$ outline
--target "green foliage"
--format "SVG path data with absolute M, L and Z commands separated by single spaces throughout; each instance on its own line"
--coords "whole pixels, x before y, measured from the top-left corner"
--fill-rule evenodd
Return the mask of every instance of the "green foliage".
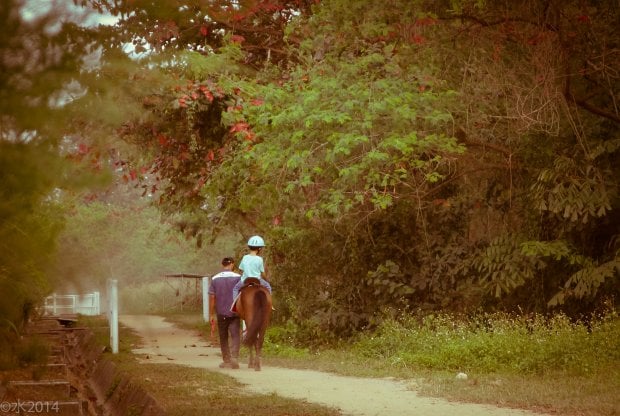
M 0 17 L 0 24 L 4 29 L 0 35 L 0 49 L 3 53 L 0 59 L 0 86 L 1 90 L 0 111 L 2 122 L 0 126 L 1 139 L 28 140 L 44 138 L 58 142 L 60 133 L 67 127 L 67 113 L 61 108 L 71 93 L 68 84 L 76 75 L 80 67 L 82 58 L 86 55 L 92 39 L 88 32 L 71 23 L 59 24 L 60 19 L 67 17 L 67 10 L 61 5 L 42 12 L 31 6 L 31 18 L 25 19 L 19 11 L 27 6 L 24 0 L 9 0 L 4 2 Z
M 591 299 L 596 297 L 599 290 L 606 281 L 612 286 L 620 274 L 620 263 L 618 259 L 618 255 L 614 258 L 601 264 L 594 260 L 585 256 L 577 254 L 574 250 L 569 247 L 566 241 L 559 240 L 551 242 L 526 242 L 521 245 L 521 252 L 528 257 L 543 259 L 549 258 L 556 262 L 567 263 L 566 269 L 576 270 L 565 282 L 562 289 L 553 296 L 548 302 L 549 306 L 556 306 L 563 303 L 570 298 L 584 299 Z
M 245 52 L 250 52 L 244 64 L 259 67 L 266 62 L 279 62 L 287 57 L 283 49 L 284 28 L 293 18 L 310 14 L 314 0 L 272 0 L 268 2 L 250 1 L 237 2 L 228 0 L 212 2 L 191 1 L 181 8 L 176 0 L 162 0 L 156 3 L 151 3 L 142 1 L 118 3 L 107 0 L 82 0 L 81 4 L 91 4 L 96 9 L 109 12 L 118 18 L 117 29 L 109 41 L 115 48 L 123 47 L 128 43 L 134 44 L 136 54 L 151 54 L 191 50 L 206 54 L 218 50 L 231 41 L 240 45 Z
M 303 358 L 308 355 L 309 349 L 303 346 L 311 345 L 308 341 L 307 335 L 302 334 L 301 328 L 289 322 L 286 326 L 280 326 L 270 327 L 266 335 L 267 341 L 264 346 L 265 353 L 274 356 L 282 356 L 290 358 Z
M 353 348 L 356 353 L 366 357 L 388 361 L 391 366 L 403 366 L 419 369 L 442 369 L 480 373 L 542 374 L 548 371 L 559 371 L 577 375 L 600 370 L 618 364 L 618 318 L 611 315 L 587 324 L 581 322 L 573 323 L 565 315 L 558 315 L 548 319 L 536 314 L 530 317 L 514 317 L 500 314 L 492 315 L 483 314 L 465 320 L 449 315 L 429 315 L 420 320 L 413 318 L 402 321 L 386 320 L 373 335 L 356 342 Z
M 55 245 L 55 239 L 62 225 L 61 212 L 51 198 L 54 175 L 62 173 L 60 160 L 44 146 L 12 143 L 0 140 L 0 292 L 4 294 L 0 307 L 0 319 L 10 321 L 19 328 L 49 289 L 49 285 L 46 273 L 50 265 Z
M 562 290 L 549 300 L 549 306 L 554 306 L 564 303 L 568 298 L 585 299 L 595 298 L 601 292 L 605 294 L 609 293 L 613 293 L 613 289 L 605 289 L 605 284 L 609 287 L 617 287 L 620 274 L 620 259 L 618 255 L 614 259 L 599 265 L 594 264 L 590 264 L 573 274 L 566 281 Z
M 580 221 L 584 223 L 588 222 L 590 218 L 603 217 L 612 210 L 610 199 L 602 172 L 594 165 L 578 166 L 577 161 L 571 158 L 561 157 L 555 161 L 553 168 L 543 170 L 539 175 L 537 183 L 532 187 L 534 200 L 539 201 L 537 208 L 541 211 L 548 211 L 553 214 L 559 215 L 573 222 Z
M 305 57 L 306 50 L 299 51 L 300 64 L 281 81 L 274 83 L 237 82 L 241 92 L 237 101 L 239 108 L 222 119 L 231 124 L 242 120 L 251 126 L 251 132 L 236 135 L 235 152 L 229 153 L 206 183 L 202 191 L 217 220 L 258 227 L 270 240 L 268 252 L 274 260 L 274 281 L 283 295 L 278 306 L 297 319 L 312 313 L 315 318 L 307 333 L 325 333 L 328 329 L 348 331 L 368 324 L 378 304 L 395 301 L 405 305 L 414 291 L 410 282 L 415 271 L 409 264 L 400 275 L 382 276 L 384 266 L 390 262 L 400 268 L 406 257 L 403 252 L 392 258 L 387 253 L 396 248 L 385 239 L 392 238 L 401 247 L 413 240 L 421 225 L 410 214 L 426 203 L 424 196 L 441 187 L 451 174 L 450 164 L 463 150 L 450 135 L 452 119 L 447 109 L 458 97 L 433 77 L 432 70 L 425 68 L 409 57 L 415 51 L 405 48 L 402 56 L 395 53 L 392 46 L 358 42 L 354 45 L 338 44 L 318 61 Z M 339 275 L 325 275 L 331 264 L 341 264 L 335 269 Z M 376 236 L 372 236 L 374 227 L 386 227 Z M 317 32 L 317 37 L 330 32 L 327 27 Z M 394 225 L 399 221 L 406 225 L 399 230 Z M 347 60 L 337 58 L 342 53 L 347 53 Z M 281 253 L 286 262 L 277 261 Z M 376 270 L 368 279 L 369 270 Z M 306 283 L 300 287 L 299 278 Z
M 277 193 L 278 205 L 296 209 L 298 214 L 310 219 L 338 221 L 351 216 L 359 218 L 366 213 L 385 209 L 394 204 L 396 198 L 407 199 L 424 192 L 445 175 L 443 169 L 449 162 L 449 158 L 463 151 L 447 134 L 450 115 L 442 110 L 454 97 L 450 91 L 442 91 L 438 84 L 436 91 L 420 92 L 419 86 L 422 70 L 416 67 L 401 67 L 393 63 L 391 50 L 386 48 L 344 61 L 313 63 L 313 67 L 300 67 L 292 74 L 290 81 L 281 86 L 271 84 L 252 92 L 265 103 L 261 105 L 244 107 L 246 119 L 260 141 L 238 157 L 238 166 L 247 166 L 255 172 L 250 181 L 241 184 L 240 190 L 246 204 L 253 205 L 266 194 Z M 401 77 L 387 78 L 385 72 L 399 72 Z M 265 188 L 276 182 L 276 189 L 261 189 L 263 183 Z M 271 216 L 278 213 L 265 210 Z
M 108 5 L 121 16 L 119 40 L 152 41 L 153 50 L 144 59 L 117 71 L 113 54 L 107 50 L 100 75 L 109 80 L 117 74 L 128 102 L 138 103 L 119 132 L 121 137 L 141 150 L 132 162 L 159 179 L 152 189 L 148 178 L 143 185 L 157 193 L 161 209 L 178 221 L 179 228 L 202 244 L 206 237 L 231 229 L 244 237 L 259 232 L 269 241 L 265 254 L 273 276 L 279 320 L 297 322 L 306 339 L 327 334 L 335 339 L 381 322 L 377 312 L 387 305 L 399 309 L 506 310 L 546 311 L 549 306 L 562 308 L 572 315 L 592 310 L 617 294 L 618 211 L 618 76 L 614 71 L 619 45 L 614 31 L 619 13 L 612 2 L 534 2 L 512 5 L 474 0 L 438 2 L 396 0 L 387 7 L 380 2 L 335 0 L 314 5 L 302 1 L 271 14 L 262 9 L 231 8 L 228 13 L 215 4 L 176 9 L 168 1 L 159 9 L 144 4 Z M 203 28 L 196 19 L 211 13 L 213 25 Z M 237 20 L 234 34 L 226 24 Z
M 22 1 L 9 0 L 3 4 L 0 14 L 0 85 L 0 248 L 0 319 L 3 331 L 20 331 L 34 310 L 51 290 L 50 272 L 56 247 L 56 239 L 64 223 L 62 201 L 71 193 L 93 183 L 93 176 L 84 168 L 90 163 L 79 159 L 73 147 L 74 141 L 72 124 L 79 113 L 67 109 L 67 104 L 84 93 L 78 82 L 83 59 L 91 53 L 95 44 L 92 32 L 71 22 L 80 20 L 61 4 L 48 8 L 39 8 Z M 12 342 L 8 334 L 8 338 L 0 337 L 0 343 Z
M 385 264 L 379 265 L 375 271 L 369 273 L 366 281 L 368 285 L 375 288 L 373 294 L 376 296 L 388 296 L 389 300 L 385 300 L 381 302 L 386 304 L 391 301 L 394 306 L 407 306 L 405 305 L 399 305 L 398 301 L 411 294 L 415 291 L 413 288 L 398 281 L 398 278 L 401 274 L 400 267 L 389 259 Z
M 516 288 L 523 285 L 527 280 L 531 280 L 535 275 L 535 270 L 542 267 L 541 263 L 537 262 L 535 258 L 524 255 L 520 249 L 519 241 L 508 237 L 500 237 L 489 244 L 475 261 L 477 269 L 480 273 L 480 278 L 489 288 L 489 292 L 493 293 L 497 297 L 510 293 Z
M 183 63 L 180 67 L 185 67 L 188 78 L 201 80 L 213 77 L 226 77 L 232 75 L 247 73 L 252 73 L 248 69 L 238 64 L 245 57 L 245 53 L 241 50 L 240 45 L 232 43 L 227 43 L 219 48 L 217 53 L 206 56 L 197 52 L 187 52 L 181 53 L 179 58 Z

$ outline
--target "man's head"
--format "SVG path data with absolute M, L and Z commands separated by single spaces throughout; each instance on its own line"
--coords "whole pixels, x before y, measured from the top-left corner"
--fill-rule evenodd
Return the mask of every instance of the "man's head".
M 221 262 L 222 266 L 224 267 L 228 267 L 234 265 L 234 259 L 230 257 L 225 257 Z

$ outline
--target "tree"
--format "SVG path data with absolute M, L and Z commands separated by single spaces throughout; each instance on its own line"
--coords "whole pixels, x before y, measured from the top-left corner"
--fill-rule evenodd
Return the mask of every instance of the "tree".
M 117 47 L 127 42 L 133 44 L 137 54 L 148 51 L 193 51 L 206 55 L 218 50 L 227 43 L 227 38 L 240 45 L 245 52 L 244 64 L 260 69 L 267 62 L 285 62 L 288 58 L 286 48 L 286 27 L 296 16 L 310 14 L 312 5 L 319 2 L 312 0 L 249 0 L 233 1 L 229 0 L 203 1 L 192 1 L 180 6 L 178 2 L 169 0 L 154 2 L 146 1 L 120 2 L 105 0 L 81 0 L 80 4 L 111 13 L 119 18 L 118 24 L 121 28 L 114 40 Z
M 49 175 L 60 174 L 61 170 L 56 155 L 44 146 L 37 146 L 0 141 L 0 290 L 3 294 L 3 299 L 0 303 L 1 328 L 20 327 L 30 311 L 50 289 L 46 273 L 55 244 L 54 238 L 58 232 L 62 223 L 62 216 L 53 202 L 46 200 L 50 195 L 52 182 Z
M 59 7 L 40 14 L 27 14 L 24 2 L 10 0 L 0 8 L 0 98 L 0 214 L 0 287 L 3 297 L 0 307 L 0 319 L 2 330 L 2 341 L 8 340 L 5 336 L 19 330 L 31 311 L 51 289 L 48 271 L 52 261 L 55 241 L 63 222 L 61 202 L 64 191 L 78 188 L 89 181 L 84 174 L 84 164 L 68 162 L 80 152 L 73 148 L 71 137 L 65 136 L 71 115 L 63 105 L 70 99 L 73 83 L 84 58 L 88 53 L 92 44 L 91 33 L 68 20 L 62 21 L 66 11 Z
M 617 38 L 613 35 L 619 16 L 613 2 L 541 1 L 522 3 L 391 1 L 386 4 L 332 0 L 309 7 L 308 3 L 276 3 L 284 7 L 272 13 L 271 2 L 240 2 L 222 15 L 222 3 L 156 10 L 140 2 L 122 12 L 119 39 L 149 44 L 149 53 L 123 73 L 130 101 L 140 105 L 140 113 L 125 122 L 118 135 L 144 151 L 129 168 L 148 191 L 157 191 L 163 211 L 183 217 L 178 226 L 200 240 L 231 226 L 245 234 L 262 233 L 267 239 L 284 317 L 295 319 L 313 314 L 318 328 L 343 330 L 372 324 L 381 308 L 471 310 L 475 308 L 541 310 L 560 304 L 570 313 L 591 310 L 607 296 L 617 296 L 619 223 L 614 214 L 618 208 L 618 118 Z M 202 31 L 204 22 L 218 29 Z
M 468 55 L 453 54 L 443 77 L 459 84 L 464 106 L 454 113 L 459 126 L 458 137 L 469 149 L 463 160 L 462 171 L 466 179 L 459 194 L 471 198 L 467 203 L 476 207 L 470 220 L 479 227 L 470 229 L 485 246 L 474 261 L 481 282 L 505 304 L 526 304 L 539 309 L 572 301 L 567 307 L 574 312 L 591 308 L 600 300 L 615 293 L 613 288 L 618 276 L 618 223 L 612 213 L 618 208 L 615 158 L 618 150 L 618 110 L 614 103 L 620 85 L 617 76 L 608 71 L 617 61 L 618 42 L 612 32 L 619 16 L 613 2 L 592 3 L 551 1 L 525 4 L 491 4 L 479 7 L 473 2 L 459 2 L 453 13 L 438 11 L 439 18 L 447 22 L 461 21 L 453 46 Z

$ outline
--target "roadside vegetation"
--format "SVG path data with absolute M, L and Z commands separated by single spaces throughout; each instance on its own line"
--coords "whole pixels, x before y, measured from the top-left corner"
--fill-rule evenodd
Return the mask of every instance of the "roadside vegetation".
M 620 410 L 620 401 L 617 394 L 620 389 L 620 320 L 616 313 L 611 312 L 584 322 L 573 322 L 562 314 L 547 318 L 542 316 L 520 317 L 501 314 L 482 314 L 466 319 L 450 315 L 411 316 L 403 319 L 388 318 L 374 330 L 361 333 L 353 340 L 321 344 L 300 342 L 300 334 L 294 325 L 272 327 L 268 329 L 264 352 L 266 365 L 320 370 L 353 376 L 376 377 L 395 377 L 408 381 L 413 389 L 424 395 L 442 397 L 452 400 L 483 403 L 568 415 L 617 415 Z M 171 320 L 182 325 L 201 327 L 207 338 L 210 330 L 201 324 L 198 318 L 171 316 Z M 461 372 L 467 374 L 467 380 L 456 379 L 456 375 Z

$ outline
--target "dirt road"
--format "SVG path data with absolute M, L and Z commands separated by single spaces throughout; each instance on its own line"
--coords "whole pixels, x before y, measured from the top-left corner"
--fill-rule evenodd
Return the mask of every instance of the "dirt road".
M 378 379 L 347 377 L 314 371 L 289 369 L 264 366 L 261 372 L 248 369 L 246 365 L 237 370 L 218 368 L 221 359 L 219 349 L 211 347 L 197 332 L 180 329 L 165 321 L 162 317 L 147 315 L 125 315 L 120 317 L 121 323 L 137 331 L 144 340 L 144 346 L 133 351 L 138 354 L 148 354 L 150 362 L 165 362 L 223 372 L 235 378 L 254 392 L 266 394 L 276 393 L 278 395 L 318 403 L 339 409 L 344 415 L 367 416 L 412 416 L 416 415 L 425 416 L 515 416 L 536 415 L 532 412 L 475 404 L 455 403 L 435 398 L 419 397 L 408 383 L 387 379 Z

